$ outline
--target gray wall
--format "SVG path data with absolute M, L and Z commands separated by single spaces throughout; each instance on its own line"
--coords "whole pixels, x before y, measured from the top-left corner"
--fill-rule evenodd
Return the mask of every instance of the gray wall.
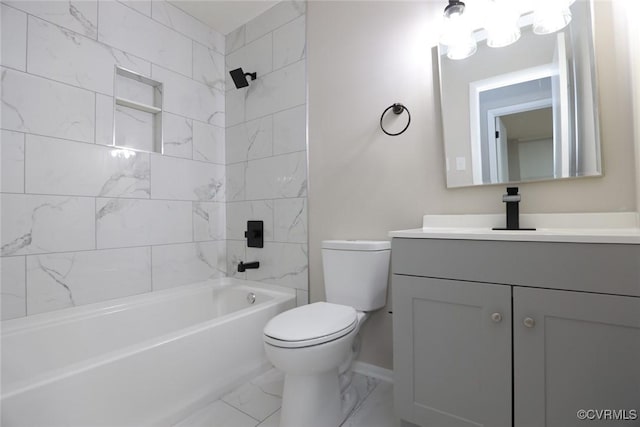
M 310 295 L 312 302 L 325 299 L 320 251 L 320 240 L 348 238 L 387 239 L 388 230 L 420 227 L 422 215 L 429 213 L 501 213 L 504 208 L 500 200 L 504 186 L 446 189 L 442 137 L 430 49 L 437 41 L 437 19 L 443 7 L 439 2 L 378 2 L 309 2 L 308 9 L 309 148 L 309 221 Z M 612 1 L 595 2 L 603 167 L 604 177 L 521 184 L 522 212 L 591 212 L 636 210 L 636 179 L 633 154 L 634 148 L 627 38 L 614 36 L 618 23 L 612 16 Z M 391 316 L 386 309 L 375 314 L 365 328 L 361 360 L 388 368 L 392 366 Z M 413 121 L 407 132 L 399 137 L 388 137 L 379 130 L 378 123 L 381 112 L 394 102 L 402 102 L 411 110 Z

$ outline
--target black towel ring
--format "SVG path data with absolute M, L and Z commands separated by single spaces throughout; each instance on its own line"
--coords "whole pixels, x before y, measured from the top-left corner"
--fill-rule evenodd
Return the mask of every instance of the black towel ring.
M 380 120 L 380 126 L 384 133 L 390 136 L 397 136 L 405 132 L 408 128 L 410 124 L 411 120 L 411 116 L 409 111 L 403 104 L 399 103 L 394 103 L 383 111 Z M 398 115 L 405 111 L 406 111 L 408 116 L 408 120 L 406 126 L 400 132 L 396 133 L 390 133 L 384 129 L 383 122 L 384 115 L 391 109 L 394 114 Z

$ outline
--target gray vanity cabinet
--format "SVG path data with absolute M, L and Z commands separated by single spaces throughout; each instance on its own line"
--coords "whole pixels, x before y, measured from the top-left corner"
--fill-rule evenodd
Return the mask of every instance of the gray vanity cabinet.
M 392 277 L 395 395 L 395 411 L 402 420 L 424 427 L 459 427 L 476 426 L 499 427 L 556 427 L 621 425 L 640 426 L 640 419 L 623 421 L 603 420 L 580 421 L 577 417 L 577 410 L 599 409 L 627 410 L 626 416 L 633 416 L 632 408 L 640 414 L 640 245 L 590 245 L 542 244 L 535 242 L 508 242 L 394 238 L 392 246 Z M 606 255 L 608 249 L 618 256 L 609 265 L 600 258 L 576 259 L 586 251 Z M 534 269 L 527 265 L 527 246 L 532 244 L 538 266 Z M 598 278 L 608 277 L 600 293 L 593 292 Z M 553 271 L 559 266 L 570 267 L 577 276 L 570 278 L 565 271 Z M 591 278 L 576 273 L 581 261 Z M 628 293 L 621 295 L 606 294 L 612 289 Z M 589 292 L 579 290 L 582 282 Z M 479 280 L 471 280 L 476 272 Z
M 576 418 L 579 409 L 636 409 L 640 418 L 640 298 L 518 287 L 513 287 L 514 335 L 514 427 L 564 427 L 588 424 L 596 426 L 627 425 L 640 426 L 640 419 L 623 421 L 608 420 L 580 421 Z
M 511 426 L 511 362 L 511 288 L 500 285 L 462 282 L 422 277 L 394 276 L 393 282 L 395 409 L 403 419 L 424 426 L 468 427 L 481 425 L 500 427 Z

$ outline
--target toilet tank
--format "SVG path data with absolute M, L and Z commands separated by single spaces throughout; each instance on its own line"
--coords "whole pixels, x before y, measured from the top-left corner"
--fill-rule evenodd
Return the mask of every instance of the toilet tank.
M 390 255 L 390 241 L 340 240 L 327 240 L 322 242 L 322 255 L 325 289 L 327 302 L 351 306 L 360 311 L 372 311 L 383 307 L 386 303 Z

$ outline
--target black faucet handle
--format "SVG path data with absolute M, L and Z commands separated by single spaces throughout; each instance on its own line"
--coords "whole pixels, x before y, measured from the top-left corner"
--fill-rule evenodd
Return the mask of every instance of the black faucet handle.
M 507 203 L 510 202 L 520 202 L 521 200 L 521 196 L 518 192 L 518 187 L 507 187 L 507 193 L 503 195 L 502 200 L 502 201 Z

